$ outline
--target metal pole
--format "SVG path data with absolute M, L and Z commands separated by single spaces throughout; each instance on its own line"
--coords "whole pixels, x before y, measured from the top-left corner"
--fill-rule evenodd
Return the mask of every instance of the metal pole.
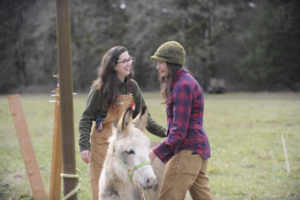
M 75 144 L 74 141 L 74 131 L 73 108 L 73 99 L 72 95 L 73 89 L 72 83 L 71 50 L 70 22 L 69 5 L 69 0 L 56 0 L 57 20 L 57 34 L 58 56 L 59 79 L 60 91 L 60 107 L 62 138 L 63 160 L 63 174 L 76 174 Z M 63 179 L 64 185 L 64 193 L 65 197 L 68 194 L 75 188 L 78 181 L 77 179 L 64 177 Z M 77 200 L 77 195 L 76 193 L 69 198 L 71 200 Z

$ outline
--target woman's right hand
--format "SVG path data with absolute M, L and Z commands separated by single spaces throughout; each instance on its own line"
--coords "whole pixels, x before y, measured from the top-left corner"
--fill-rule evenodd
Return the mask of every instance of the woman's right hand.
M 151 164 L 152 164 L 154 160 L 157 156 L 153 151 L 152 149 L 149 154 Z
M 85 163 L 89 163 L 90 162 L 90 158 L 91 154 L 90 156 L 90 150 L 85 150 L 83 151 L 79 153 L 81 153 L 81 157 L 82 159 Z

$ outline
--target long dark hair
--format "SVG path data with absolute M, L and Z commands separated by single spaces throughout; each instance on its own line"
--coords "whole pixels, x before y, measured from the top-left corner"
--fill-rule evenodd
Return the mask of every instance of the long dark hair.
M 103 106 L 104 107 L 108 109 L 111 106 L 116 106 L 119 95 L 119 88 L 121 84 L 121 81 L 120 81 L 114 68 L 117 64 L 120 55 L 125 52 L 128 51 L 125 47 L 121 46 L 115 46 L 110 49 L 106 52 L 102 58 L 102 60 L 100 65 L 98 69 L 98 78 L 94 81 L 93 85 L 98 85 L 97 89 L 100 91 L 103 98 L 104 99 Z M 132 78 L 132 69 L 131 71 L 127 78 L 129 79 Z
M 171 96 L 171 87 L 172 83 L 174 80 L 179 69 L 183 68 L 182 67 L 181 65 L 170 63 L 166 62 L 168 70 L 168 75 L 164 77 L 160 77 L 161 87 L 160 92 L 163 99 L 163 104 L 167 103 L 168 98 Z

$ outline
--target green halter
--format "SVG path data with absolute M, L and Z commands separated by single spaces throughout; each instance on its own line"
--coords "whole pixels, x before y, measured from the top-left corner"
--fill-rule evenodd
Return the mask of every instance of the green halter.
M 146 165 L 151 165 L 150 161 L 144 161 L 135 166 L 131 169 L 128 168 L 125 163 L 121 160 L 119 156 L 117 156 L 117 157 L 121 164 L 124 168 L 125 169 L 127 170 L 130 181 L 133 183 L 132 178 L 135 171 L 136 170 L 141 167 L 142 167 Z
M 129 178 L 132 184 L 133 182 L 132 178 L 135 171 L 136 170 L 141 167 L 145 166 L 146 165 L 151 165 L 151 162 L 149 161 L 144 161 L 135 166 L 131 169 L 130 170 L 122 160 L 118 154 L 117 156 L 116 156 L 119 161 L 123 167 L 128 173 Z M 150 199 L 150 194 L 148 190 L 147 192 L 147 196 L 148 198 L 145 197 L 145 195 L 144 190 L 140 187 L 138 188 L 144 200 L 149 199 Z M 115 142 L 114 140 L 113 147 L 113 152 L 115 152 Z M 116 155 L 114 154 L 113 154 L 114 156 Z
M 117 158 L 125 170 L 127 170 L 130 181 L 133 183 L 132 178 L 134 174 L 135 170 L 137 170 L 137 169 L 146 165 L 151 165 L 151 162 L 149 161 L 144 161 L 135 166 L 131 169 L 130 170 L 127 166 L 122 160 L 119 155 L 116 155 Z M 115 152 L 115 143 L 114 141 L 113 148 Z M 113 155 L 115 155 L 114 153 Z

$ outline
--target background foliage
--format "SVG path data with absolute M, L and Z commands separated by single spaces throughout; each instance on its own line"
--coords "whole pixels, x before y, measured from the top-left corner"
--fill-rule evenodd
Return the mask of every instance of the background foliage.
M 135 1 L 123 0 L 70 0 L 72 47 L 72 57 L 74 89 L 78 91 L 87 90 L 92 82 L 96 77 L 96 70 L 104 53 L 114 45 L 123 45 L 128 47 L 132 56 L 136 57 L 135 69 L 135 78 L 143 89 L 158 89 L 157 75 L 154 69 L 155 63 L 149 58 L 160 44 L 169 40 L 177 40 L 185 46 L 187 53 L 187 66 L 197 79 L 205 90 L 209 89 L 210 81 L 214 78 L 225 79 L 227 90 L 287 90 L 300 91 L 300 62 L 299 51 L 300 25 L 299 0 L 260 0 L 246 1 L 230 0 L 225 1 L 213 0 L 154 0 L 150 1 L 144 0 Z M 56 8 L 55 1 L 37 0 L 18 1 L 14 0 L 1 0 L 0 5 L 0 65 L 1 69 L 0 78 L 0 93 L 23 92 L 46 92 L 56 84 L 51 74 L 57 74 L 56 19 Z

